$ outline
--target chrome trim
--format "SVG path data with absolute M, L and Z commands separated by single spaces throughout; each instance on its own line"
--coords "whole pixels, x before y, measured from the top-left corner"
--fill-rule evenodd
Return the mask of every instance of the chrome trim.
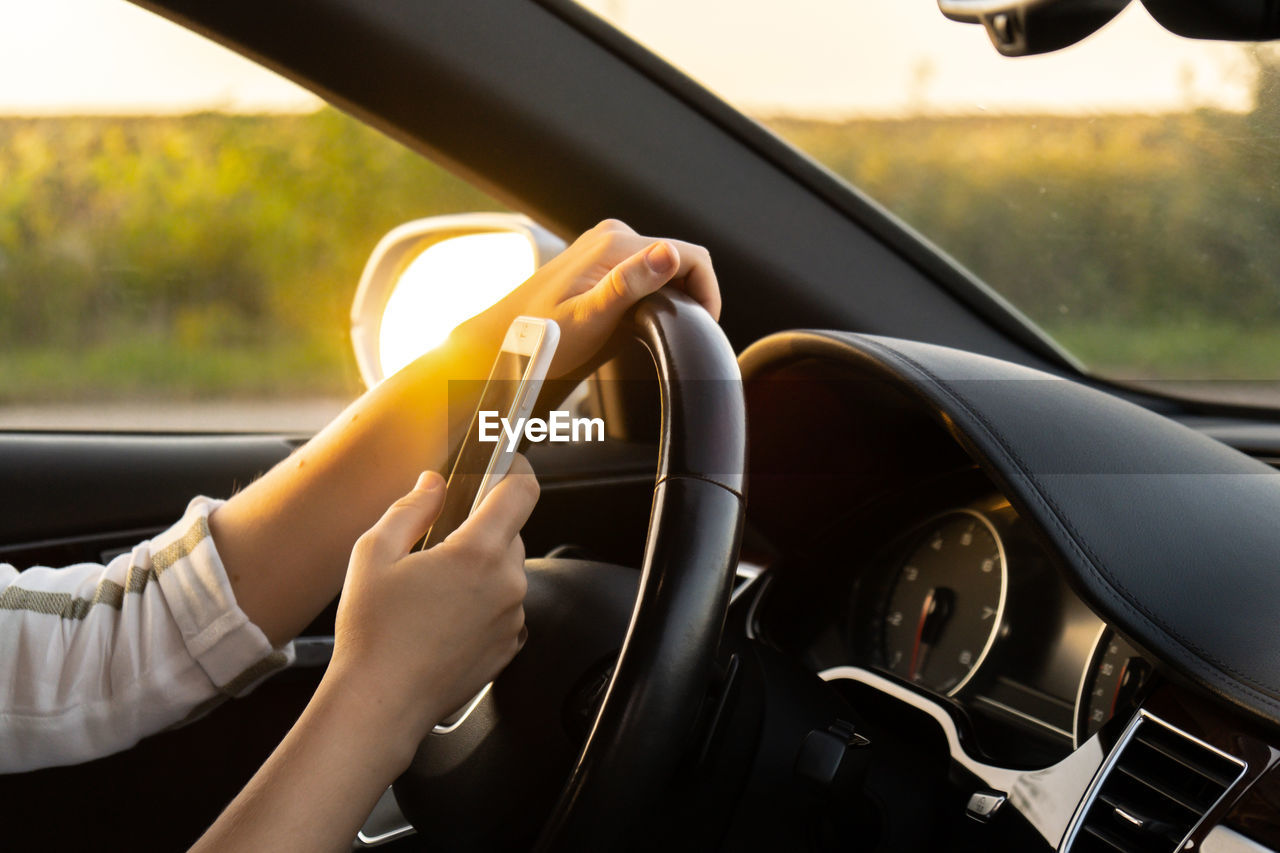
M 1134 816 L 1120 807 L 1115 807 L 1114 812 L 1117 816 L 1129 823 L 1136 828 L 1141 829 L 1146 825 L 1146 821 Z
M 734 604 L 744 594 L 763 576 L 767 567 L 746 561 L 740 561 L 735 570 L 735 576 L 740 582 L 736 585 L 731 594 L 730 605 Z
M 492 687 L 492 681 L 483 687 L 462 710 L 450 718 L 446 718 L 447 722 L 435 725 L 431 734 L 442 735 L 450 733 L 462 725 L 488 693 Z
M 1082 672 L 1076 695 L 1073 711 L 1074 716 L 1071 736 L 1073 745 L 1079 747 L 1080 721 L 1084 709 L 1083 704 L 1085 686 L 1094 669 L 1094 664 L 1097 659 L 1098 651 L 1109 629 L 1109 625 L 1102 623 L 1086 660 L 1085 666 Z
M 757 612 L 760 604 L 773 579 L 772 573 L 763 576 L 757 585 L 758 589 L 752 600 L 745 617 L 745 634 L 748 639 L 755 640 L 759 638 L 756 630 L 757 622 Z
M 378 847 L 396 840 L 415 834 L 416 830 L 409 824 L 384 833 L 372 836 L 365 835 L 363 829 L 358 832 L 354 847 L 359 848 L 371 848 Z
M 416 833 L 415 829 L 403 815 L 394 796 L 392 787 L 388 787 L 380 797 L 373 810 L 357 834 L 353 847 L 359 849 L 377 847 L 390 842 Z M 399 825 L 378 833 L 366 833 L 370 821 L 380 807 L 392 813 L 388 816 L 394 821 L 398 821 Z
M 1145 719 L 1141 710 L 1128 724 L 1116 744 L 1108 755 L 1105 761 L 1077 806 L 1067 830 L 1056 849 L 1062 851 L 1069 851 L 1080 831 L 1083 817 L 1092 806 L 1102 785 L 1136 731 Z
M 956 723 L 946 708 L 915 690 L 877 673 L 856 667 L 840 666 L 818 673 L 825 681 L 848 680 L 868 686 L 926 713 L 937 722 L 946 737 L 952 759 L 992 789 L 1007 793 L 1010 803 L 1021 812 L 1050 845 L 1055 845 L 1069 826 L 1076 808 L 1104 760 L 1103 748 L 1096 735 L 1057 764 L 1036 771 L 1020 771 L 987 764 L 972 757 L 964 750 Z
M 1084 817 L 1095 802 L 1099 792 L 1135 734 L 1144 724 L 1151 723 L 1157 724 L 1239 766 L 1240 770 L 1236 777 L 1226 788 L 1223 793 L 1199 818 L 1174 850 L 1182 850 L 1187 842 L 1203 824 L 1205 817 L 1216 809 L 1237 786 L 1247 771 L 1249 765 L 1243 759 L 1225 752 L 1163 720 L 1145 709 L 1140 709 L 1127 726 L 1088 788 L 1080 802 L 1058 849 L 1064 853 L 1069 853 L 1081 829 Z

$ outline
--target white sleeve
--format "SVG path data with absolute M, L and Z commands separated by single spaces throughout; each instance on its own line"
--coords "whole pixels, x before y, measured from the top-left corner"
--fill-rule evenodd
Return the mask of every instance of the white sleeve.
M 238 606 L 209 532 L 208 515 L 219 502 L 197 497 L 174 527 L 104 565 L 82 564 L 60 569 L 34 568 L 20 573 L 10 565 L 0 565 L 0 774 L 82 762 L 126 749 L 146 736 L 196 718 L 227 697 L 241 695 L 294 658 L 292 644 L 276 650 Z

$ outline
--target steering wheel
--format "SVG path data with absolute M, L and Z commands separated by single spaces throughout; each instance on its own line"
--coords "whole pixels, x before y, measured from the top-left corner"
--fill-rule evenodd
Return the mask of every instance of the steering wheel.
M 642 571 L 579 560 L 528 560 L 530 585 L 525 608 L 530 641 L 468 718 L 451 733 L 428 735 L 409 769 L 395 784 L 396 798 L 407 818 L 436 846 L 446 848 L 530 848 L 562 850 L 612 849 L 644 814 L 665 781 L 672 779 L 697 732 L 699 716 L 713 681 L 715 652 L 727 611 L 743 526 L 746 459 L 745 407 L 738 363 L 722 331 L 704 310 L 684 294 L 668 289 L 645 298 L 632 310 L 617 333 L 638 339 L 651 352 L 658 374 L 662 409 L 659 456 Z

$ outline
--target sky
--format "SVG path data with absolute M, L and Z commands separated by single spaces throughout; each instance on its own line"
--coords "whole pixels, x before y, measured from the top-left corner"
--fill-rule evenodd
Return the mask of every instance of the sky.
M 1252 104 L 1252 76 L 1239 45 L 1181 39 L 1154 22 L 1137 1 L 1102 30 L 1074 47 L 1049 55 L 1011 59 L 997 55 L 981 26 L 949 22 L 938 10 L 935 0 L 792 0 L 769 2 L 738 0 L 585 0 L 585 4 L 736 104 L 756 113 L 795 113 L 819 115 L 899 115 L 905 113 L 1065 112 L 1163 112 L 1205 106 L 1247 111 Z
M 0 114 L 117 113 L 179 113 L 205 109 L 258 112 L 315 110 L 322 102 L 305 90 L 226 49 L 124 0 L 0 0 Z
M 946 21 L 929 0 L 586 0 L 584 4 L 751 114 L 834 117 L 1043 112 L 1074 114 L 1180 111 L 1203 106 L 1246 111 L 1252 103 L 1252 74 L 1239 45 L 1182 40 L 1160 29 L 1136 2 L 1101 32 L 1070 50 L 1048 56 L 1010 59 L 997 56 L 980 27 Z M 176 113 L 211 109 L 245 112 L 310 111 L 321 104 L 311 93 L 124 0 L 0 0 L 0 114 L 119 113 Z

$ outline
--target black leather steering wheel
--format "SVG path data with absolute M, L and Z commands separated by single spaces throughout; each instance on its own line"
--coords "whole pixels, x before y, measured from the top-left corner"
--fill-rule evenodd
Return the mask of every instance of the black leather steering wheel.
M 429 736 L 394 791 L 403 811 L 435 846 L 528 847 L 536 833 L 538 849 L 596 850 L 613 848 L 643 815 L 664 782 L 672 778 L 692 738 L 714 675 L 714 658 L 728 606 L 744 518 L 746 454 L 745 406 L 738 364 L 727 338 L 706 312 L 684 294 L 668 289 L 640 301 L 619 330 L 647 346 L 657 368 L 662 410 L 659 460 L 642 570 L 637 583 L 635 570 L 577 560 L 530 560 L 530 591 L 526 603 L 529 643 L 469 718 L 451 734 Z

